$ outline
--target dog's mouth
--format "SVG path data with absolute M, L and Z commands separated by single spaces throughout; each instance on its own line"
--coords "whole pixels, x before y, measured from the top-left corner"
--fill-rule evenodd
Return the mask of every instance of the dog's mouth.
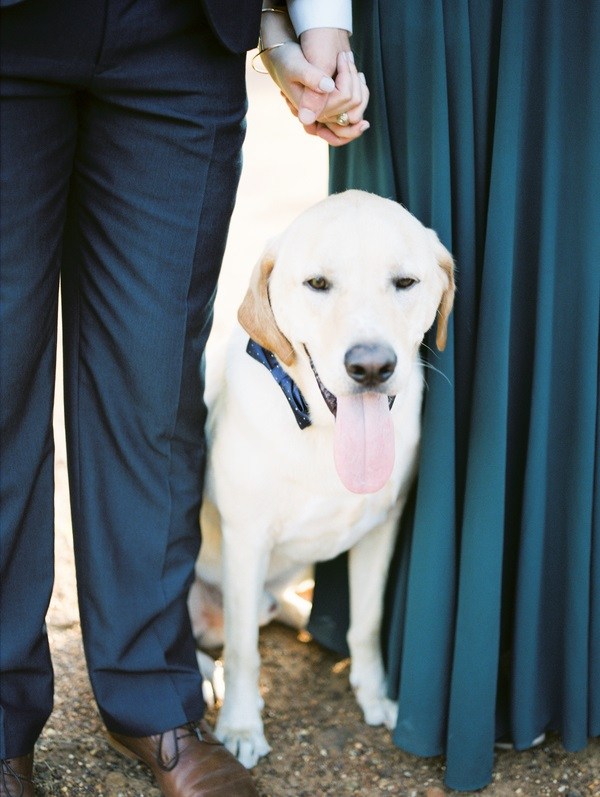
M 318 386 L 325 402 L 331 413 L 332 413 L 335 418 L 337 414 L 337 397 L 327 389 L 320 378 L 320 377 L 312 359 L 308 351 L 305 346 L 305 350 L 308 357 L 311 368 Z
M 316 381 L 325 402 L 335 419 L 334 438 L 334 461 L 337 472 L 342 482 L 347 489 L 355 493 L 373 493 L 379 491 L 387 482 L 392 474 L 395 457 L 394 429 L 390 411 L 395 397 L 372 391 L 360 391 L 356 393 L 337 397 L 328 390 L 323 383 L 306 347 L 306 352 Z
M 312 371 L 322 396 L 327 406 L 334 417 L 337 417 L 337 397 L 326 388 L 322 381 L 306 346 L 304 346 Z M 394 395 L 387 395 L 388 404 L 388 408 L 391 409 L 394 403 L 396 396 Z

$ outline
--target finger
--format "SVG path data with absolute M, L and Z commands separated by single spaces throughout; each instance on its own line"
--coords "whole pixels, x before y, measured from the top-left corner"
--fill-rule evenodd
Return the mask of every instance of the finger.
M 360 105 L 352 109 L 345 110 L 333 116 L 330 115 L 330 109 L 328 105 L 324 116 L 318 120 L 330 127 L 335 126 L 340 129 L 335 131 L 339 133 L 341 129 L 348 128 L 350 126 L 358 124 L 364 117 L 364 113 L 368 104 L 369 98 L 368 90 L 365 85 L 363 96 Z
M 348 113 L 352 121 L 355 122 L 362 118 L 369 102 L 370 94 L 366 81 L 366 79 L 363 73 L 359 73 L 357 74 L 360 98 L 359 104 L 352 110 Z
M 338 71 L 336 75 L 336 86 L 338 101 L 343 103 L 346 110 L 353 107 L 361 98 L 360 83 L 358 76 L 358 71 L 354 62 L 354 57 L 352 52 L 340 53 L 338 60 Z
M 308 135 L 315 136 L 319 136 L 319 130 L 321 126 L 318 122 L 313 123 L 315 124 L 309 125 L 304 125 L 304 130 Z
M 370 123 L 366 120 L 362 120 L 357 124 L 347 127 L 342 127 L 335 125 L 330 126 L 319 123 L 316 135 L 326 141 L 329 145 L 337 147 L 347 144 L 359 137 L 370 128 Z
M 291 113 L 296 117 L 298 117 L 298 110 L 291 100 L 289 99 L 283 91 L 280 92 L 282 98 L 283 98 L 287 105 Z
M 329 96 L 335 89 L 335 84 L 332 78 L 307 62 L 306 67 L 300 77 L 299 82 L 302 89 L 298 105 L 298 117 L 304 125 L 314 124 L 318 116 L 320 116 L 326 107 Z
M 327 97 L 317 93 L 310 89 L 305 88 L 300 95 L 298 110 L 298 117 L 301 123 L 306 126 L 315 123 L 318 117 L 322 115 L 327 104 Z

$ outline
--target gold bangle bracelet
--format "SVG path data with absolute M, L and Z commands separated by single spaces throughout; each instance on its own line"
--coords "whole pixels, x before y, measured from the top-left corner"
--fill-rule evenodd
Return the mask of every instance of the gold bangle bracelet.
M 268 70 L 258 69 L 256 65 L 256 59 L 263 55 L 265 53 L 277 49 L 290 43 L 294 43 L 292 39 L 287 41 L 278 43 L 261 49 L 253 56 L 251 63 L 252 67 L 257 73 L 262 74 L 268 74 Z

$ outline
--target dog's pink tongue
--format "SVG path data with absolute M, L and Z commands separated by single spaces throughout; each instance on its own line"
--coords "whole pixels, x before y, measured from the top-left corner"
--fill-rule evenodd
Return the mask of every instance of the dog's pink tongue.
M 379 393 L 365 393 L 351 396 L 337 397 L 337 408 L 334 437 L 334 458 L 336 469 L 344 486 L 349 490 L 356 493 L 372 493 L 381 489 L 389 478 L 393 469 L 395 454 L 393 426 L 387 396 Z

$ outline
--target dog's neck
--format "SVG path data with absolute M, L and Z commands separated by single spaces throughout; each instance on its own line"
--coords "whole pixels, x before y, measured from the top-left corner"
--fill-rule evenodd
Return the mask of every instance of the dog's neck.
M 250 338 L 246 348 L 247 353 L 256 360 L 264 365 L 270 373 L 283 392 L 293 413 L 298 426 L 303 429 L 311 425 L 308 406 L 300 390 L 296 384 L 283 368 L 273 353 L 261 346 Z

